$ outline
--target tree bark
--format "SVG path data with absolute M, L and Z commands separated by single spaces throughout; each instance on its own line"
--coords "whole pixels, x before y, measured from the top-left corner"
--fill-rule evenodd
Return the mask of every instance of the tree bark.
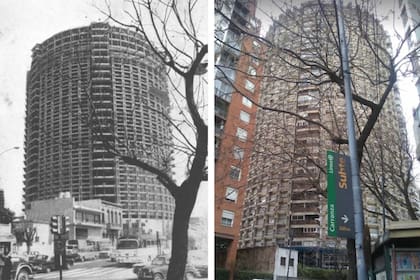
M 187 262 L 188 252 L 188 234 L 189 222 L 190 216 L 196 199 L 191 198 L 191 192 L 181 197 L 177 197 L 175 203 L 175 207 L 173 223 L 172 238 L 171 260 L 168 268 L 167 279 L 170 280 L 181 280 L 184 278 L 185 268 Z

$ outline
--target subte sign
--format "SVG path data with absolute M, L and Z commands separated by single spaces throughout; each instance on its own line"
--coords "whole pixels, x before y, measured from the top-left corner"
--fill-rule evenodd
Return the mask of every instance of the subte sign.
M 354 238 L 355 235 L 354 230 L 354 212 L 353 197 L 351 179 L 351 174 L 350 159 L 348 156 L 336 153 L 332 151 L 327 151 L 327 181 L 328 203 L 328 235 L 334 237 Z

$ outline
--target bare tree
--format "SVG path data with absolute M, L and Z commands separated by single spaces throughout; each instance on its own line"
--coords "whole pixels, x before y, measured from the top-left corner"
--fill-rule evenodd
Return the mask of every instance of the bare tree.
M 18 243 L 25 243 L 27 248 L 26 252 L 29 254 L 30 253 L 30 249 L 33 243 L 35 237 L 37 233 L 37 229 L 34 225 L 32 221 L 28 220 L 23 220 L 13 225 L 13 234 L 14 234 L 16 238 Z
M 130 143 L 125 139 L 111 139 L 104 137 L 103 130 L 104 126 L 100 126 L 96 133 L 102 141 L 107 150 L 126 163 L 138 167 L 155 175 L 157 180 L 171 193 L 175 200 L 172 235 L 171 261 L 168 270 L 168 279 L 183 279 L 187 260 L 188 248 L 188 229 L 190 216 L 196 201 L 198 190 L 202 181 L 207 179 L 207 167 L 206 169 L 208 131 L 205 117 L 207 106 L 205 85 L 206 81 L 205 77 L 206 67 L 205 57 L 208 51 L 208 45 L 201 39 L 206 37 L 203 30 L 207 22 L 198 1 L 191 0 L 175 1 L 132 0 L 127 2 L 123 12 L 125 18 L 115 16 L 110 1 L 102 12 L 113 22 L 121 26 L 132 29 L 142 35 L 149 46 L 153 55 L 166 67 L 161 70 L 167 72 L 167 76 L 170 83 L 169 90 L 171 96 L 172 112 L 159 112 L 166 121 L 171 124 L 172 140 L 172 150 L 175 154 L 161 156 L 157 163 L 139 155 L 135 149 L 128 144 L 118 145 L 114 143 Z M 173 178 L 171 168 L 173 157 L 184 167 L 184 179 L 180 184 Z M 157 151 L 143 151 L 152 153 Z

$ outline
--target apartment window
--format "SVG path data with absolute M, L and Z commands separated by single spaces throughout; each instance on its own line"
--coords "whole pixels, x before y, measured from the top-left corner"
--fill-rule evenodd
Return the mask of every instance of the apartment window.
M 249 123 L 250 121 L 250 114 L 244 111 L 240 111 L 240 120 L 244 122 Z
M 233 166 L 232 165 L 229 173 L 230 178 L 234 180 L 240 180 L 241 174 L 241 169 L 237 167 Z
M 298 104 L 303 104 L 310 103 L 313 99 L 314 101 L 314 97 L 309 95 L 299 95 L 298 98 Z
M 243 96 L 242 100 L 242 104 L 246 106 L 247 107 L 251 108 L 252 106 L 252 104 L 251 99 L 250 101 L 247 97 Z
M 243 129 L 238 127 L 237 130 L 236 136 L 237 136 L 239 140 L 244 141 L 248 140 L 247 139 L 247 130 Z
M 255 64 L 253 65 L 258 65 L 259 63 L 259 59 L 256 57 L 252 56 L 251 59 L 251 63 Z
M 249 66 L 247 74 L 248 73 L 250 75 L 255 76 L 256 74 L 256 70 L 253 66 Z
M 234 146 L 233 151 L 233 153 L 234 159 L 238 160 L 242 160 L 244 157 L 244 149 L 238 146 Z
M 259 51 L 260 47 L 260 44 L 256 41 L 255 40 L 251 43 L 253 43 L 253 48 L 258 49 Z
M 226 188 L 225 199 L 232 202 L 236 202 L 237 201 L 238 191 L 238 190 L 232 187 L 228 187 Z
M 255 87 L 254 83 L 250 82 L 252 81 L 246 80 L 245 83 L 245 87 L 248 91 L 253 92 L 254 92 Z
M 234 212 L 226 210 L 223 210 L 222 215 L 222 220 L 221 222 L 223 226 L 231 227 L 233 226 L 234 216 Z

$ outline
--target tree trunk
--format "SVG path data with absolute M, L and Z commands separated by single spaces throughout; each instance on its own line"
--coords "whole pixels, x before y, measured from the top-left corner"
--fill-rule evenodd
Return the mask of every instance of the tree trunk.
M 195 199 L 191 198 L 191 193 L 186 194 L 185 192 L 182 192 L 183 196 L 179 196 L 175 198 L 175 207 L 173 223 L 172 235 L 172 239 L 171 260 L 168 269 L 167 280 L 181 280 L 184 278 L 185 268 L 187 262 L 188 250 L 188 237 L 189 219 L 195 203 Z
M 27 253 L 27 255 L 29 255 L 31 246 L 32 245 L 28 242 L 26 242 L 27 251 L 26 249 Z

